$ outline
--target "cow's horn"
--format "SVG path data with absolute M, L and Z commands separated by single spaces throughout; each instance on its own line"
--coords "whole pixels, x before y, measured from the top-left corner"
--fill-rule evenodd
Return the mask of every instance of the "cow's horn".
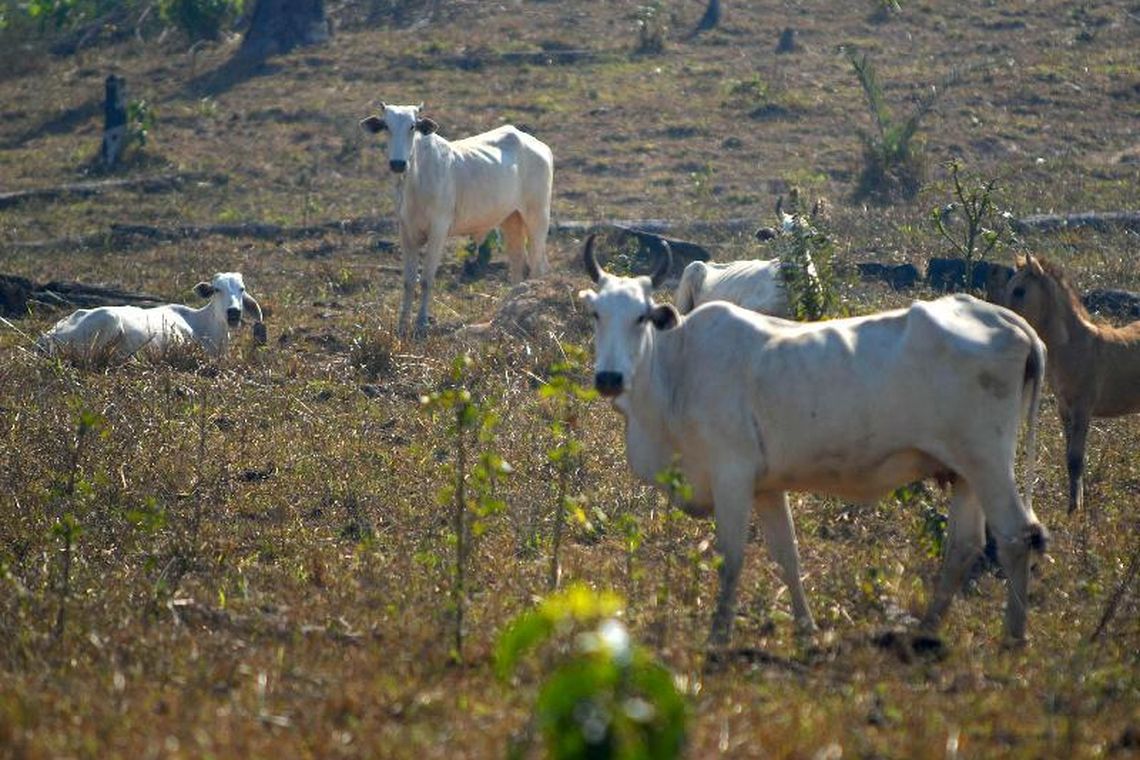
M 594 252 L 595 234 L 591 234 L 587 239 L 584 250 L 583 259 L 586 270 L 593 282 L 598 283 L 605 272 L 598 263 Z
M 651 274 L 651 279 L 653 287 L 657 287 L 661 285 L 672 266 L 672 256 L 671 249 L 667 241 L 662 240 L 663 254 L 658 255 L 655 269 Z

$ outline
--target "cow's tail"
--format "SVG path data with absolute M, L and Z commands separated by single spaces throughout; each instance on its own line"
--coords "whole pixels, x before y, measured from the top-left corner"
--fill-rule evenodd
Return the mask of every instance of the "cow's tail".
M 1030 353 L 1026 360 L 1024 386 L 1029 392 L 1026 399 L 1025 410 L 1027 429 L 1025 439 L 1025 463 L 1023 493 L 1023 500 L 1027 510 L 1032 511 L 1032 497 L 1035 478 L 1036 460 L 1036 436 L 1042 390 L 1044 384 L 1046 361 L 1046 350 L 1044 344 L 1036 334 L 1030 329 L 1028 333 L 1031 347 Z

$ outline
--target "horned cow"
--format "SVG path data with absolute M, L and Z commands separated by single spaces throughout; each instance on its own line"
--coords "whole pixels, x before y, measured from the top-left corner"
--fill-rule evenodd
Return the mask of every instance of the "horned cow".
M 664 469 L 677 465 L 691 487 L 691 498 L 683 507 L 693 515 L 713 515 L 722 561 L 710 642 L 717 646 L 729 641 L 750 513 L 758 518 L 768 549 L 781 567 L 799 628 L 810 631 L 815 626 L 801 582 L 797 543 L 785 492 L 792 490 L 830 494 L 860 502 L 871 501 L 902 485 L 931 476 L 953 483 L 946 554 L 939 582 L 923 622 L 931 630 L 938 625 L 983 543 L 987 523 L 996 536 L 1008 583 L 1005 628 L 1012 640 L 1025 637 L 1029 549 L 1044 550 L 1047 534 L 1033 513 L 1027 489 L 1024 502 L 1018 495 L 1013 467 L 1022 415 L 1027 416 L 1027 484 L 1032 482 L 1034 439 L 1045 357 L 1043 344 L 1025 321 L 1009 310 L 961 294 L 870 316 L 802 324 L 751 312 L 725 302 L 708 303 L 682 318 L 672 306 L 655 304 L 650 294 L 668 269 L 667 262 L 650 277 L 630 278 L 608 274 L 597 264 L 592 236 L 583 250 L 586 269 L 598 287 L 580 294 L 595 321 L 595 387 L 625 418 L 626 457 L 635 475 L 652 484 Z
M 447 237 L 470 235 L 480 244 L 496 226 L 502 230 L 512 284 L 520 282 L 526 275 L 541 276 L 550 271 L 545 249 L 550 219 L 553 167 L 553 157 L 550 148 L 534 137 L 509 125 L 452 142 L 437 134 L 438 124 L 420 113 L 422 106 L 381 105 L 381 113 L 361 120 L 362 129 L 374 133 L 387 130 L 389 169 L 398 176 L 396 203 L 403 257 L 403 296 L 397 332 L 407 334 L 417 275 L 421 285 L 421 301 L 416 323 L 416 334 L 424 334 L 428 324 L 431 291 Z

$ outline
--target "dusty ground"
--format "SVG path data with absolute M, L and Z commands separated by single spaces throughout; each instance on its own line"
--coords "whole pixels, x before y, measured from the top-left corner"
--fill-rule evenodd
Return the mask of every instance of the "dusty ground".
M 564 2 L 448 3 L 429 24 L 363 24 L 357 3 L 336 7 L 340 28 L 332 44 L 282 57 L 245 76 L 222 76 L 233 42 L 188 54 L 186 41 L 148 28 L 138 37 L 56 58 L 38 36 L 7 33 L 0 48 L 0 191 L 190 171 L 218 177 L 166 192 L 126 191 L 0 207 L 0 273 L 100 283 L 192 303 L 191 286 L 216 270 L 240 270 L 267 312 L 270 345 L 257 350 L 244 335 L 228 360 L 199 370 L 191 359 L 84 371 L 31 356 L 20 332 L 0 328 L 0 745 L 9 756 L 498 756 L 527 720 L 536 682 L 498 683 L 488 654 L 500 629 L 546 589 L 557 478 L 549 463 L 551 406 L 536 391 L 573 344 L 589 348 L 588 323 L 576 307 L 581 239 L 560 232 L 551 238 L 552 278 L 512 291 L 500 266 L 472 283 L 459 278 L 460 240 L 449 245 L 428 340 L 404 344 L 391 334 L 399 297 L 399 254 L 388 232 L 288 232 L 331 221 L 391 219 L 392 198 L 383 145 L 356 127 L 381 101 L 425 104 L 445 136 L 458 137 L 508 121 L 525 125 L 554 148 L 556 220 L 668 218 L 721 259 L 763 255 L 761 244 L 715 224 L 742 218 L 770 224 L 776 198 L 793 187 L 830 200 L 840 262 L 870 259 L 918 264 L 946 252 L 926 221 L 931 208 L 949 201 L 943 161 L 960 157 L 971 176 L 998 179 L 998 201 L 1014 214 L 1137 209 L 1140 184 L 1140 6 L 1129 2 L 903 3 L 902 12 L 876 22 L 875 3 L 727 3 L 722 27 L 685 41 L 704 3 L 664 2 L 671 28 L 661 54 L 636 56 L 638 2 L 569 0 Z M 1138 549 L 1136 419 L 1097 422 L 1089 442 L 1088 515 L 1066 517 L 1060 429 L 1051 399 L 1044 412 L 1037 508 L 1055 541 L 1035 576 L 1027 648 L 1000 647 L 1001 579 L 983 574 L 949 613 L 943 658 L 903 657 L 871 640 L 924 606 L 934 570 L 928 522 L 945 501 L 934 489 L 860 510 L 809 495 L 793 500 L 811 603 L 825 631 L 809 643 L 793 638 L 783 590 L 758 540 L 750 546 L 735 640 L 743 656 L 706 672 L 702 648 L 715 582 L 707 522 L 665 520 L 662 502 L 627 475 L 618 416 L 599 401 L 574 407 L 575 431 L 587 450 L 569 485 L 585 504 L 562 550 L 563 576 L 626 594 L 631 631 L 678 674 L 692 709 L 689 756 L 839 757 L 965 756 L 1131 756 L 1140 741 L 1138 588 L 1128 585 L 1101 641 L 1088 643 Z M 462 383 L 500 417 L 493 443 L 516 471 L 499 486 L 509 509 L 490 519 L 473 557 L 464 666 L 450 664 L 448 517 L 438 503 L 455 447 L 444 420 L 419 410 L 420 395 L 450 386 L 453 358 L 467 350 L 475 360 Z M 928 183 L 915 199 L 884 205 L 854 197 L 868 112 L 845 51 L 870 54 L 894 115 L 903 119 L 928 88 L 959 74 L 921 124 Z M 1136 231 L 1078 229 L 1023 236 L 1020 247 L 1061 261 L 1081 287 L 1140 287 Z M 115 70 L 158 116 L 149 142 L 110 177 L 96 169 L 103 77 Z M 174 240 L 114 233 L 115 223 L 162 229 L 244 222 L 281 225 L 278 237 L 208 235 Z M 931 294 L 849 287 L 850 309 L 867 312 Z M 68 592 L 61 592 L 64 513 L 78 521 Z M 586 51 L 573 63 L 518 62 L 517 53 Z M 33 336 L 61 314 L 37 312 L 13 323 Z M 800 50 L 776 55 L 778 32 L 795 27 Z M 631 525 L 645 541 L 628 557 L 618 525 Z

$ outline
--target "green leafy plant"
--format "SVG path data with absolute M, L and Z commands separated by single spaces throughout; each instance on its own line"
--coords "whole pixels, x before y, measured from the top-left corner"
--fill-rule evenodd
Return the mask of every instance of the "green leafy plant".
M 157 123 L 157 115 L 152 105 L 146 99 L 132 100 L 127 106 L 127 143 L 135 142 L 141 147 L 145 147 L 152 131 Z
M 657 589 L 657 609 L 661 611 L 662 616 L 657 622 L 659 629 L 659 644 L 664 647 L 668 642 L 670 602 L 674 571 L 674 558 L 678 553 L 677 523 L 683 521 L 687 515 L 676 506 L 692 499 L 692 489 L 678 465 L 675 463 L 656 474 L 656 482 L 664 488 L 666 496 L 666 508 L 660 513 L 665 536 L 665 566 L 660 583 Z
M 569 509 L 577 513 L 581 522 L 586 520 L 580 501 L 569 496 L 569 479 L 581 466 L 583 447 L 577 435 L 580 413 L 584 403 L 596 398 L 596 391 L 577 380 L 588 362 L 588 352 L 579 346 L 568 344 L 562 346 L 564 358 L 550 367 L 549 378 L 539 389 L 539 394 L 550 414 L 549 430 L 554 442 L 547 452 L 547 458 L 556 471 L 556 507 L 552 538 L 550 571 L 548 577 L 548 588 L 553 591 L 558 586 L 561 572 L 560 557 L 566 514 Z
M 679 757 L 685 743 L 688 709 L 669 672 L 632 641 L 623 624 L 616 619 L 623 603 L 618 596 L 575 585 L 544 599 L 536 608 L 517 617 L 499 637 L 496 650 L 496 670 L 502 680 L 514 673 L 526 655 L 541 648 L 553 650 L 537 699 L 534 717 L 549 757 L 560 759 L 580 758 L 663 759 Z M 513 756 L 522 756 L 527 747 L 516 747 Z
M 464 385 L 466 374 L 474 362 L 469 355 L 463 354 L 453 361 L 450 387 L 421 397 L 421 407 L 433 415 L 440 414 L 447 420 L 448 433 L 454 444 L 455 462 L 451 470 L 452 480 L 438 493 L 441 504 L 452 506 L 452 532 L 448 539 L 454 547 L 451 581 L 451 601 L 454 612 L 453 648 L 451 654 L 457 662 L 463 662 L 464 619 L 467 600 L 467 568 L 473 540 L 484 534 L 489 518 L 505 509 L 505 502 L 496 496 L 498 479 L 512 472 L 510 465 L 489 447 L 494 443 L 497 416 L 474 398 Z M 483 444 L 484 450 L 476 456 L 472 466 L 473 444 L 477 442 Z
M 842 311 L 841 282 L 835 266 L 835 246 L 821 213 L 808 214 L 802 207 L 799 193 L 792 192 L 789 213 L 782 211 L 782 201 L 777 207 L 777 228 L 780 232 L 773 242 L 775 251 L 781 262 L 780 272 L 788 299 L 790 311 L 795 319 L 813 321 L 836 316 Z M 817 202 L 817 211 L 822 202 Z
M 937 235 L 951 246 L 953 253 L 965 261 L 965 282 L 968 289 L 973 280 L 973 269 L 976 264 L 987 259 L 993 252 L 1014 239 L 1009 223 L 1011 216 L 1008 212 L 1000 213 L 993 197 L 997 179 L 984 180 L 962 177 L 963 166 L 959 160 L 952 160 L 945 165 L 950 175 L 952 200 L 948 205 L 933 208 L 930 213 L 930 220 Z M 960 217 L 963 223 L 955 230 L 954 217 Z
M 84 529 L 75 514 L 80 511 L 78 502 L 93 492 L 92 484 L 82 475 L 82 461 L 88 442 L 93 435 L 106 437 L 109 433 L 106 420 L 102 415 L 85 408 L 76 403 L 74 407 L 75 439 L 68 468 L 67 480 L 58 495 L 61 513 L 51 528 L 51 535 L 60 542 L 60 564 L 57 583 L 58 608 L 52 637 L 58 642 L 62 640 L 66 629 L 67 610 L 71 591 L 74 548 Z
M 184 32 L 192 41 L 203 40 L 215 40 L 219 38 L 223 28 L 239 16 L 243 6 L 243 0 L 161 0 L 159 7 L 162 18 Z
M 866 54 L 861 56 L 851 53 L 849 59 L 865 96 L 874 127 L 873 131 L 859 130 L 864 146 L 863 155 L 864 163 L 856 191 L 856 197 L 871 197 L 886 201 L 898 196 L 906 198 L 913 197 L 920 188 L 925 176 L 924 143 L 918 133 L 922 119 L 930 112 L 941 94 L 958 79 L 956 72 L 940 87 L 932 87 L 919 101 L 909 116 L 902 120 L 896 119 L 887 105 L 875 69 Z

